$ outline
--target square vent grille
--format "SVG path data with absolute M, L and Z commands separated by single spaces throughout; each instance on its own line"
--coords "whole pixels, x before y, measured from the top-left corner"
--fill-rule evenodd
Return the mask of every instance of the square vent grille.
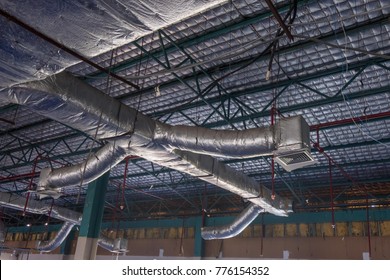
M 289 172 L 294 170 L 300 168 L 311 165 L 316 163 L 317 161 L 313 159 L 309 152 L 305 149 L 301 149 L 303 150 L 298 150 L 291 152 L 277 155 L 275 158 L 275 161 L 282 166 L 285 170 Z

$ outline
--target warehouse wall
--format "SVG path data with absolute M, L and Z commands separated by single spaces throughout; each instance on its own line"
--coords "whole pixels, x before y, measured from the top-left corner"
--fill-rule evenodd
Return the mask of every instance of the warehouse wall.
M 261 242 L 258 238 L 232 239 L 221 241 L 206 241 L 206 257 L 215 257 L 219 256 L 221 251 L 224 258 L 283 258 L 283 251 L 289 251 L 289 259 L 362 259 L 362 253 L 368 251 L 367 238 L 361 237 L 349 237 L 343 238 L 329 237 L 325 238 L 311 237 L 304 238 L 300 237 L 290 238 L 264 238 L 262 248 Z M 372 240 L 372 259 L 390 259 L 390 237 L 374 237 Z
M 368 228 L 368 223 L 364 221 L 365 211 L 358 211 L 338 212 L 336 216 L 339 220 L 344 218 L 345 222 L 338 221 L 334 228 L 329 221 L 328 213 L 302 214 L 291 215 L 288 219 L 289 223 L 281 223 L 284 219 L 269 215 L 256 220 L 237 237 L 225 240 L 202 241 L 199 237 L 202 217 L 197 217 L 181 219 L 134 221 L 120 223 L 124 228 L 115 231 L 112 224 L 105 224 L 103 233 L 112 239 L 120 237 L 128 239 L 128 252 L 122 258 L 155 258 L 160 256 L 174 258 L 199 258 L 199 249 L 203 243 L 202 258 L 277 258 L 283 258 L 283 251 L 289 251 L 289 257 L 293 259 L 362 259 L 363 252 L 368 252 L 368 235 L 370 231 L 372 259 L 390 259 L 390 210 L 381 210 L 379 211 L 371 211 L 371 219 Z M 17 228 L 8 229 L 4 246 L 15 248 L 35 248 L 37 240 L 47 240 L 53 238 L 60 225 L 45 227 L 42 233 L 42 227 L 25 229 Z M 228 223 L 235 217 L 217 217 L 207 219 L 206 225 L 219 225 Z M 69 248 L 68 256 L 74 254 L 77 242 L 77 230 Z M 102 258 L 111 258 L 115 255 L 99 247 L 98 254 Z M 58 248 L 51 253 L 54 258 L 64 252 L 63 248 Z M 35 250 L 30 250 L 31 255 L 39 253 Z
M 283 258 L 283 251 L 289 251 L 289 257 L 293 259 L 362 259 L 363 252 L 368 252 L 367 222 L 344 222 L 337 223 L 335 229 L 328 223 L 295 224 L 251 225 L 236 238 L 221 240 L 204 241 L 204 258 L 216 258 L 220 257 L 229 258 Z M 124 237 L 128 239 L 128 249 L 127 256 L 141 256 L 156 257 L 162 254 L 165 257 L 193 257 L 195 246 L 195 228 L 171 227 L 167 228 L 136 228 L 117 231 L 106 229 L 105 234 L 112 238 L 119 237 Z M 372 259 L 390 259 L 390 221 L 370 222 Z M 40 234 L 30 234 L 30 240 L 9 240 L 13 238 L 23 239 L 27 235 L 18 233 L 7 234 L 5 245 L 9 247 L 26 248 L 35 248 L 36 243 L 35 239 L 43 236 L 54 237 L 55 231 L 48 236 Z M 106 256 L 113 254 L 99 247 L 97 255 Z M 77 241 L 77 235 L 72 242 L 70 255 L 74 254 Z M 56 255 L 60 253 L 60 247 L 50 253 Z
M 305 238 L 299 237 L 288 238 L 264 238 L 262 247 L 260 238 L 236 238 L 225 240 L 206 241 L 204 257 L 213 259 L 220 258 L 254 258 L 279 259 L 283 258 L 283 251 L 289 251 L 289 259 L 354 259 L 358 260 L 363 258 L 362 253 L 368 251 L 367 238 L 363 237 L 347 237 L 343 238 L 333 237 L 320 238 L 316 237 L 309 237 Z M 154 258 L 159 257 L 161 249 L 164 249 L 162 257 L 168 257 L 189 258 L 193 257 L 194 247 L 194 239 L 186 239 L 182 241 L 173 239 L 152 239 L 150 240 L 129 240 L 129 251 L 126 256 L 135 258 L 144 257 Z M 372 249 L 372 259 L 377 260 L 390 260 L 390 237 L 374 237 L 371 239 Z M 18 259 L 62 259 L 58 249 L 48 254 L 39 254 L 31 252 L 27 258 L 26 253 Z M 114 255 L 100 248 L 98 250 L 99 258 L 109 258 Z M 2 253 L 3 258 L 10 253 Z

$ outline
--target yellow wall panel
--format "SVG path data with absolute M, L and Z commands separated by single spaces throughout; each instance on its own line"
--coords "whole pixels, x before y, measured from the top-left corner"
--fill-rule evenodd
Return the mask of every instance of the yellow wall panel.
M 284 224 L 276 224 L 274 225 L 273 226 L 273 237 L 284 237 Z
M 301 237 L 305 237 L 309 236 L 309 225 L 307 224 L 301 224 L 303 223 L 299 224 L 299 233 Z
M 344 222 L 339 222 L 341 223 L 336 223 L 336 236 L 342 237 L 349 236 L 348 223 Z
M 332 223 L 323 223 L 322 226 L 322 231 L 325 237 L 333 237 L 334 235 L 334 228 L 332 227 Z
M 380 228 L 381 236 L 390 236 L 390 221 L 384 221 L 380 222 Z
M 244 229 L 240 235 L 241 237 L 246 238 L 252 237 L 252 230 L 253 230 L 251 226 L 248 226 L 248 227 Z
M 295 224 L 286 224 L 285 228 L 285 232 L 287 237 L 296 237 L 297 235 L 297 225 Z
M 351 225 L 351 235 L 354 236 L 363 236 L 363 231 L 364 231 L 363 227 L 363 223 L 361 222 L 352 222 Z
M 254 225 L 253 228 L 253 237 L 261 237 L 262 233 L 262 225 Z

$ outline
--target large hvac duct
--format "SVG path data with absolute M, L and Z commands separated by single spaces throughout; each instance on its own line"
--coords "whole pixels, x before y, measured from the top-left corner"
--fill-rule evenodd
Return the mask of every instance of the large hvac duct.
M 313 162 L 309 153 L 309 145 L 308 126 L 301 116 L 283 120 L 274 126 L 266 128 L 258 128 L 240 132 L 232 131 L 219 131 L 203 128 L 180 126 L 170 126 L 151 119 L 136 110 L 126 106 L 68 73 L 64 72 L 40 81 L 30 82 L 16 86 L 0 94 L 0 98 L 5 98 L 11 102 L 27 106 L 32 110 L 93 136 L 96 134 L 99 139 L 105 139 L 109 142 L 118 141 L 99 152 L 104 155 L 101 159 L 93 159 L 74 167 L 68 167 L 42 173 L 38 187 L 51 191 L 56 188 L 79 184 L 83 177 L 96 178 L 106 171 L 109 159 L 117 159 L 112 162 L 111 167 L 118 163 L 125 153 L 134 154 L 167 167 L 184 172 L 233 192 L 276 215 L 286 215 L 291 209 L 291 202 L 276 196 L 276 200 L 271 200 L 268 190 L 249 177 L 230 168 L 206 154 L 223 157 L 245 158 L 255 156 L 273 154 L 278 156 L 289 155 L 284 160 L 292 171 L 297 163 L 301 166 Z M 88 166 L 88 176 L 83 175 L 84 166 Z M 293 154 L 296 150 L 298 155 Z
M 71 231 L 74 225 L 74 224 L 69 222 L 65 222 L 56 235 L 52 240 L 46 241 L 38 241 L 37 246 L 36 245 L 37 250 L 44 252 L 49 252 L 54 250 L 62 244 L 67 237 Z
M 200 172 L 199 178 L 210 183 L 225 189 L 240 196 L 245 199 L 262 208 L 267 212 L 280 216 L 287 216 L 289 212 L 292 212 L 292 204 L 291 200 L 276 196 L 272 199 L 272 194 L 270 190 L 264 187 L 252 178 L 236 170 L 209 156 L 180 151 L 174 151 L 178 154 L 189 164 L 189 167 L 187 173 L 191 174 L 195 170 L 198 175 Z
M 237 130 L 216 130 L 200 127 L 182 126 L 184 125 L 174 126 L 158 123 L 155 133 L 154 141 L 170 149 L 175 149 L 214 156 L 229 158 L 242 158 L 255 157 L 261 155 L 269 155 L 275 150 L 274 129 L 270 127 L 262 128 L 255 128 L 241 131 Z
M 123 135 L 133 130 L 133 126 L 137 112 L 89 85 L 65 72 L 62 73 L 49 77 L 44 80 L 25 83 L 9 89 L 6 97 L 4 93 L 1 93 L 1 98 L 7 98 L 9 102 L 25 105 L 35 112 L 79 130 L 91 135 L 96 135 L 98 139 L 109 138 Z
M 258 213 L 264 212 L 264 210 L 258 206 L 253 204 L 251 204 L 245 209 L 241 212 L 232 223 L 228 225 L 217 227 L 203 227 L 201 230 L 201 234 L 202 238 L 206 240 L 219 239 L 225 239 L 237 236 L 239 234 L 260 214 Z

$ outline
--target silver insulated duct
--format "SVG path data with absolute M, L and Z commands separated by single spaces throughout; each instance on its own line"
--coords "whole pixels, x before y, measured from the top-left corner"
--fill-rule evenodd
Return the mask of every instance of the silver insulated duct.
M 113 253 L 124 253 L 128 251 L 127 248 L 127 246 L 128 240 L 124 238 L 120 238 L 112 239 L 106 237 L 102 235 L 99 238 L 99 246 Z
M 206 240 L 219 239 L 225 239 L 234 237 L 241 233 L 253 220 L 255 220 L 260 213 L 265 211 L 257 205 L 251 204 L 239 214 L 234 221 L 230 224 L 225 226 L 215 227 L 205 227 L 201 229 L 201 234 L 202 238 Z
M 127 156 L 127 151 L 114 141 L 114 143 L 110 142 L 95 153 L 88 157 L 87 160 L 82 163 L 57 169 L 45 168 L 41 170 L 39 182 L 36 190 L 41 198 L 45 196 L 52 196 L 54 197 L 60 195 L 56 189 L 64 187 L 78 186 L 82 183 L 87 184 L 95 180 L 115 166 Z
M 65 222 L 56 235 L 52 240 L 46 241 L 38 241 L 36 248 L 40 251 L 43 252 L 49 252 L 54 250 L 62 244 L 67 237 L 71 231 L 74 225 L 74 224 L 69 222 Z
M 270 199 L 270 191 L 251 178 L 230 168 L 209 155 L 228 158 L 248 158 L 256 156 L 274 154 L 284 160 L 293 169 L 299 160 L 301 165 L 314 162 L 311 158 L 307 123 L 299 116 L 282 120 L 274 126 L 266 128 L 258 128 L 242 131 L 213 130 L 204 128 L 184 126 L 172 126 L 160 123 L 123 104 L 66 72 L 63 72 L 41 81 L 30 82 L 11 88 L 6 92 L 0 93 L 0 98 L 23 105 L 40 114 L 58 121 L 93 136 L 96 134 L 99 139 L 105 139 L 109 144 L 100 151 L 103 156 L 88 160 L 80 165 L 47 171 L 40 175 L 39 191 L 49 193 L 58 188 L 79 184 L 82 179 L 89 178 L 93 179 L 104 173 L 108 167 L 113 167 L 126 155 L 137 155 L 161 165 L 184 172 L 233 192 L 276 215 L 286 216 L 291 210 L 291 201 L 276 196 L 275 200 Z M 306 158 L 290 154 L 296 150 L 308 156 Z M 291 158 L 283 158 L 287 153 Z M 88 175 L 84 170 L 88 169 Z

